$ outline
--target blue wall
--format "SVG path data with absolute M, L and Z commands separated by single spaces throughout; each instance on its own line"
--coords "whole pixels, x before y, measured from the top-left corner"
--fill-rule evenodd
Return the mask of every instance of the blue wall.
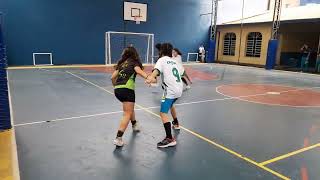
M 301 0 L 301 4 L 304 5 L 310 3 L 315 3 L 319 4 L 320 2 L 320 0 Z
M 54 56 L 54 64 L 104 64 L 104 37 L 106 31 L 124 31 L 123 12 L 123 1 L 119 0 L 0 0 L 0 10 L 4 15 L 4 24 L 5 38 L 8 48 L 9 65 L 32 65 L 32 52 L 52 52 Z M 199 44 L 203 43 L 207 45 L 208 37 L 208 31 L 210 23 L 210 16 L 200 17 L 200 13 L 206 13 L 210 11 L 210 0 L 137 0 L 134 2 L 139 2 L 148 3 L 148 22 L 137 25 L 133 22 L 129 22 L 125 31 L 155 33 L 155 42 L 172 42 L 175 46 L 180 48 L 184 53 L 197 51 Z

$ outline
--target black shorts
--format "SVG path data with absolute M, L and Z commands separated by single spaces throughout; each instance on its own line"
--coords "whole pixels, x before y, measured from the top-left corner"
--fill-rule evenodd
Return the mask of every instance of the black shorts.
M 124 88 L 117 88 L 119 89 L 115 89 L 114 92 L 117 99 L 121 102 L 135 102 L 135 91 L 130 89 Z

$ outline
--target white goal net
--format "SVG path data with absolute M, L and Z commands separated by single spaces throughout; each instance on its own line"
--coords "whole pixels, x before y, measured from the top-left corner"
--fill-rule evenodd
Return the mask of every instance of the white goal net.
M 198 60 L 199 54 L 197 53 L 188 53 L 187 60 L 188 64 L 190 62 L 200 62 Z
M 129 46 L 132 46 L 136 48 L 138 52 L 141 59 L 142 63 L 147 64 L 153 64 L 154 54 L 154 34 L 144 33 L 124 32 L 120 32 L 108 31 L 110 32 L 106 32 L 105 43 L 105 60 L 106 64 L 116 64 L 121 57 L 121 56 L 123 49 Z

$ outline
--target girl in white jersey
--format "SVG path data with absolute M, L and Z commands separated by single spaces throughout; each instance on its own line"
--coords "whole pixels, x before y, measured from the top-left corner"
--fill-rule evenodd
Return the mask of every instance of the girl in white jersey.
M 179 71 L 181 68 L 176 61 L 172 59 L 172 53 L 173 47 L 170 43 L 165 43 L 161 45 L 161 58 L 159 58 L 156 64 L 152 74 L 147 78 L 146 82 L 147 84 L 156 83 L 156 77 L 161 75 L 164 91 L 163 97 L 161 105 L 160 115 L 163 123 L 166 134 L 166 138 L 162 141 L 157 144 L 157 147 L 164 148 L 176 145 L 176 141 L 171 132 L 171 124 L 169 120 L 168 113 L 170 109 L 174 119 L 174 123 L 179 123 L 176 117 L 176 111 L 173 105 L 177 99 L 181 97 L 183 90 L 183 86 L 181 78 L 181 74 Z
M 181 67 L 180 73 L 182 73 L 181 76 L 183 82 L 186 86 L 187 89 L 190 89 L 191 88 L 188 82 L 189 81 L 191 85 L 192 83 L 183 66 L 182 61 L 182 54 L 179 49 L 175 48 L 174 48 L 172 52 L 172 56 L 173 58 Z

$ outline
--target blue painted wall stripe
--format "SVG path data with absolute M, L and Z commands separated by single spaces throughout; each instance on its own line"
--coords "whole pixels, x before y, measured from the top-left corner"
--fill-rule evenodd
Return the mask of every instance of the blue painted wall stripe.
M 155 42 L 164 41 L 172 42 L 177 47 L 181 49 L 185 55 L 189 52 L 195 52 L 200 44 L 208 44 L 208 37 L 207 33 L 210 25 L 210 16 L 204 16 L 200 17 L 200 13 L 205 13 L 210 11 L 211 0 L 137 0 L 136 2 L 148 3 L 148 22 L 137 25 L 132 22 L 128 22 L 125 29 L 123 18 L 123 1 L 119 0 L 53 0 L 2 0 L 0 3 L 0 9 L 4 14 L 4 27 L 8 48 L 9 65 L 32 65 L 32 52 L 52 52 L 54 57 L 54 64 L 104 64 L 104 37 L 106 31 L 123 31 L 155 33 Z
M 6 52 L 6 47 L 4 42 L 2 30 L 2 25 L 0 21 L 0 131 L 9 129 L 12 127 L 11 124 L 10 110 L 8 93 L 8 89 L 7 78 L 6 69 L 5 69 L 7 65 Z

